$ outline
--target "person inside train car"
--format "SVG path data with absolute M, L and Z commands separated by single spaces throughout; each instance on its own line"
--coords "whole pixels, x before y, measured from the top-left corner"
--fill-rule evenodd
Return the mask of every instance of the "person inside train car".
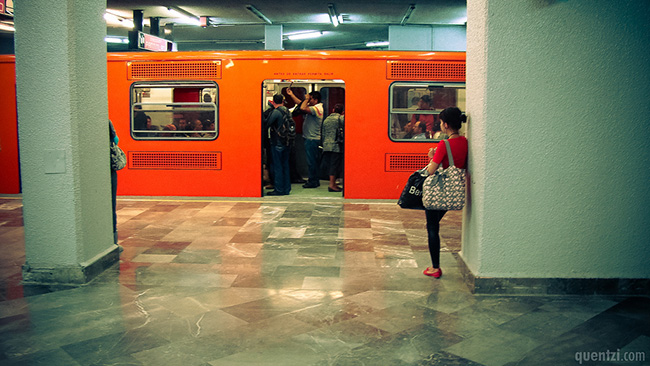
M 416 122 L 419 121 L 425 122 L 427 131 L 432 135 L 439 131 L 440 127 L 435 125 L 435 119 L 433 114 L 414 114 L 411 119 L 411 122 L 407 126 L 414 127 Z M 431 97 L 428 95 L 423 95 L 418 102 L 418 106 L 417 110 L 432 110 L 431 103 Z
M 135 113 L 133 123 L 133 130 L 138 131 L 147 130 L 147 116 L 144 112 L 140 111 L 139 111 Z M 145 137 L 149 135 L 147 132 L 138 132 L 134 132 L 134 136 L 141 137 Z
M 302 133 L 302 129 L 304 118 L 305 112 L 299 108 L 302 103 L 303 89 L 298 87 L 294 94 L 298 97 L 298 101 L 292 109 L 290 109 L 292 118 L 293 118 L 296 124 L 296 133 Z M 290 172 L 291 182 L 298 184 L 303 184 L 307 182 L 302 176 L 298 167 L 298 160 L 296 152 L 297 147 L 295 146 L 298 145 L 294 143 L 291 148 L 290 155 Z M 299 93 L 296 95 L 295 93 Z
M 463 169 L 467 168 L 468 143 L 467 139 L 459 134 L 462 123 L 467 121 L 467 117 L 456 107 L 450 107 L 443 110 L 440 114 L 440 125 L 442 132 L 448 135 L 448 139 L 455 166 Z M 439 234 L 440 222 L 446 211 L 438 210 L 425 210 L 429 249 L 432 262 L 432 266 L 425 269 L 422 274 L 436 278 L 440 278 L 442 274 L 440 266 L 440 238 Z M 441 164 L 446 169 L 449 165 L 446 146 L 444 141 L 440 141 L 436 148 L 429 149 L 428 155 L 431 160 L 427 166 L 428 173 L 433 174 Z
M 302 129 L 308 168 L 308 181 L 303 186 L 303 188 L 315 188 L 320 186 L 319 176 L 321 152 L 319 147 L 321 138 L 321 126 L 323 119 L 323 105 L 321 102 L 321 94 L 317 91 L 312 91 L 306 99 L 300 103 L 300 107 L 306 114 Z M 291 90 L 290 88 L 287 88 L 287 94 L 291 97 L 297 105 L 300 101 Z
M 187 131 L 189 126 L 185 117 L 180 117 L 172 123 L 175 127 L 175 131 Z M 177 137 L 185 137 L 189 136 L 187 134 L 179 133 L 175 133 L 170 135 Z
M 203 137 L 204 135 L 202 131 L 203 131 L 203 123 L 200 119 L 196 119 L 191 123 L 192 133 L 189 135 L 192 137 Z
M 270 141 L 271 149 L 274 185 L 274 190 L 266 194 L 271 196 L 286 195 L 290 194 L 291 189 L 291 185 L 289 167 L 289 151 L 290 147 L 283 141 L 278 132 L 284 123 L 285 114 L 290 117 L 290 113 L 284 105 L 284 96 L 281 94 L 275 94 L 271 102 L 274 108 L 266 121 L 266 125 L 270 130 Z
M 341 192 L 342 190 L 336 183 L 336 179 L 341 176 L 343 156 L 343 148 L 337 139 L 340 134 L 339 130 L 343 130 L 344 124 L 344 119 L 343 112 L 344 108 L 342 104 L 336 104 L 331 113 L 323 122 L 322 135 L 323 133 L 323 162 L 327 168 L 329 179 L 329 183 L 328 192 Z
M 265 189 L 274 189 L 273 168 L 272 155 L 270 139 L 270 130 L 267 124 L 269 118 L 275 107 L 271 100 L 268 100 L 268 109 L 265 109 L 262 115 L 262 149 L 263 185 Z
M 176 125 L 172 124 L 168 124 L 162 128 L 162 131 L 176 131 Z M 163 137 L 174 137 L 175 134 L 172 132 L 164 132 L 160 134 Z
M 429 138 L 428 135 L 426 128 L 426 124 L 423 122 L 416 122 L 414 129 L 414 136 L 411 138 L 414 140 L 425 140 Z
M 148 115 L 146 115 L 146 129 L 150 131 L 157 131 L 159 130 L 159 126 L 155 125 L 152 124 L 152 118 Z M 146 135 L 150 137 L 154 137 L 158 136 L 158 133 L 157 132 L 151 132 Z

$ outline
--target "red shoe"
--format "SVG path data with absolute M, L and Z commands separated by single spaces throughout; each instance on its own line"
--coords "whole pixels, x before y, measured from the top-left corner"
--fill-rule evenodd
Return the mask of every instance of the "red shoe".
M 423 273 L 424 275 L 429 276 L 436 278 L 440 278 L 442 275 L 442 271 L 440 268 L 436 269 L 430 267 L 426 269 L 425 269 Z

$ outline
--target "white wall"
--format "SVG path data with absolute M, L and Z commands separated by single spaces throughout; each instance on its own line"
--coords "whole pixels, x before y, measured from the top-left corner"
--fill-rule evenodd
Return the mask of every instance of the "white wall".
M 468 2 L 467 55 L 467 79 L 470 147 L 471 199 L 465 212 L 462 257 L 476 277 L 650 278 L 650 116 L 650 29 L 650 1 L 528 1 L 478 0 Z
M 420 51 L 466 51 L 466 27 L 463 25 L 434 25 L 432 26 L 389 26 L 389 50 Z

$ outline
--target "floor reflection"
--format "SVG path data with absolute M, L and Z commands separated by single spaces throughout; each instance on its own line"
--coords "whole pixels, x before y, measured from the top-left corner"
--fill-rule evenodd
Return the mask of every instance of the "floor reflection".
M 450 212 L 441 223 L 443 279 L 435 280 L 420 273 L 429 263 L 423 212 L 400 209 L 393 201 L 355 202 L 339 200 L 138 200 L 122 199 L 118 201 L 119 241 L 124 248 L 120 262 L 89 284 L 81 287 L 47 286 L 22 286 L 20 269 L 25 260 L 21 201 L 16 198 L 0 199 L 0 242 L 2 246 L 0 269 L 0 364 L 9 365 L 328 365 L 575 365 L 576 352 L 637 351 L 650 356 L 650 301 L 644 297 L 548 296 L 474 296 L 464 286 L 454 254 L 460 250 L 461 212 Z M 644 361 L 623 363 L 629 365 L 650 364 Z

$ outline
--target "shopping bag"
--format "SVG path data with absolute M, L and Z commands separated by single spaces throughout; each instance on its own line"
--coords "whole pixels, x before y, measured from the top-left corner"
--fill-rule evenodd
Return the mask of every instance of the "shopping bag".
M 398 201 L 398 205 L 402 208 L 407 209 L 415 209 L 424 210 L 425 208 L 422 201 L 422 194 L 423 184 L 428 174 L 427 169 L 425 168 L 414 172 L 410 175 Z

